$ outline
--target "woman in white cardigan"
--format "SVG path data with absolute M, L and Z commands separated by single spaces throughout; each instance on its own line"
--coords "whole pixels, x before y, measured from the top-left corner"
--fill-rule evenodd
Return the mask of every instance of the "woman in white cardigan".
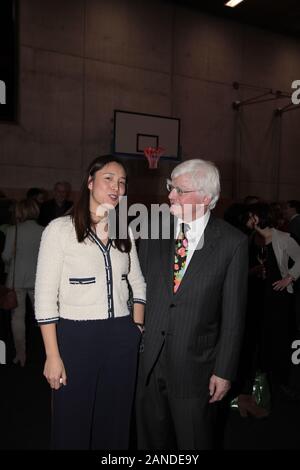
M 254 229 L 261 238 L 265 247 L 263 256 L 260 247 L 256 245 L 257 253 L 257 258 L 263 265 L 259 275 L 262 277 L 263 291 L 261 298 L 257 298 L 257 306 L 262 312 L 260 328 L 261 332 L 260 339 L 260 367 L 268 373 L 270 381 L 274 383 L 286 384 L 288 377 L 291 351 L 290 347 L 291 339 L 290 335 L 294 322 L 292 305 L 293 283 L 300 277 L 300 247 L 289 233 L 283 232 L 274 228 L 275 223 L 272 219 L 272 213 L 268 204 L 258 203 L 249 207 L 249 216 L 247 224 L 248 228 Z
M 129 444 L 129 428 L 135 383 L 138 349 L 144 323 L 145 284 L 139 265 L 134 239 L 129 236 L 127 224 L 123 238 L 118 234 L 118 201 L 126 192 L 127 179 L 124 165 L 113 156 L 97 157 L 89 167 L 82 186 L 77 203 L 69 216 L 62 217 L 51 222 L 45 230 L 42 240 L 38 262 L 35 298 L 36 318 L 40 324 L 46 352 L 44 374 L 53 390 L 52 449 L 127 449 Z M 108 231 L 108 214 L 116 213 L 117 227 L 113 238 Z M 130 314 L 129 289 L 133 294 L 133 315 Z

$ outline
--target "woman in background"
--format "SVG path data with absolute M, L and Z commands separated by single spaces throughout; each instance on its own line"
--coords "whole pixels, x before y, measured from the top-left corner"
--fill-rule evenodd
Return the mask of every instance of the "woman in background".
M 289 234 L 274 228 L 275 223 L 270 206 L 265 203 L 257 203 L 249 207 L 247 225 L 248 229 L 254 229 L 261 243 L 252 243 L 250 247 L 250 264 L 252 262 L 252 272 L 259 282 L 260 286 L 256 291 L 256 295 L 253 299 L 253 310 L 259 312 L 261 318 L 257 319 L 257 331 L 259 331 L 258 364 L 263 372 L 267 372 L 271 385 L 278 384 L 285 385 L 287 382 L 290 363 L 290 344 L 291 340 L 290 335 L 293 325 L 292 297 L 293 289 L 293 283 L 300 277 L 300 247 Z M 293 266 L 289 267 L 292 259 Z
M 4 262 L 8 264 L 8 274 L 6 282 L 7 287 L 12 287 L 14 284 L 18 302 L 17 308 L 12 311 L 11 323 L 16 355 L 12 362 L 18 363 L 23 367 L 26 361 L 26 331 L 25 326 L 26 304 L 26 295 L 28 294 L 33 307 L 33 300 L 36 270 L 38 254 L 43 228 L 36 221 L 39 214 L 39 208 L 35 201 L 29 199 L 25 199 L 17 203 L 15 209 L 16 226 L 10 226 L 7 230 L 4 249 L 2 256 Z M 15 247 L 15 239 L 16 241 L 16 250 Z

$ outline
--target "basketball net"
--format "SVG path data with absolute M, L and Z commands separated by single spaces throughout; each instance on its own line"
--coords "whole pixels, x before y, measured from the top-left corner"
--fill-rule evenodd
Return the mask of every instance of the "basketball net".
M 161 147 L 157 147 L 157 148 L 149 146 L 144 149 L 144 154 L 148 161 L 149 169 L 157 169 L 159 160 L 160 158 L 163 154 L 165 150 Z

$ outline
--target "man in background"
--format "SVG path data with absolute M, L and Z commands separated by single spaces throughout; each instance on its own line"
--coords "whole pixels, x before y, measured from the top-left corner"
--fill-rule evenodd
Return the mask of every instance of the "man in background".
M 66 214 L 73 204 L 68 198 L 70 193 L 70 184 L 66 182 L 57 182 L 54 187 L 54 198 L 47 201 L 42 204 L 40 210 L 40 215 L 38 220 L 39 224 L 45 227 L 50 222 L 55 219 Z

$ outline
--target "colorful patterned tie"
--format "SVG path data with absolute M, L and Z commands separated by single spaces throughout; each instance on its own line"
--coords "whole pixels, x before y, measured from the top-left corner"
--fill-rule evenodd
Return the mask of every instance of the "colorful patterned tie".
M 174 288 L 173 286 L 174 293 L 176 293 L 182 280 L 184 274 L 186 263 L 187 254 L 188 248 L 188 240 L 186 236 L 186 233 L 190 228 L 188 224 L 180 223 L 180 230 L 175 246 L 174 272 Z

